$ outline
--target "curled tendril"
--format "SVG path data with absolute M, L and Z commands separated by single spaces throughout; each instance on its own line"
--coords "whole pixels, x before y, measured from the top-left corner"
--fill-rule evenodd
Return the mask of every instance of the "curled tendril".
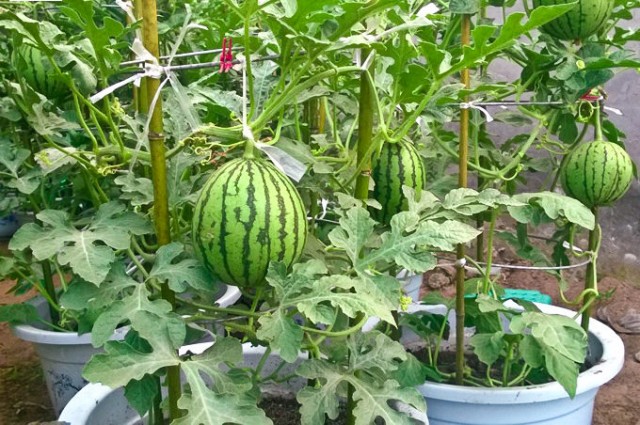
M 576 118 L 579 122 L 586 123 L 590 121 L 594 114 L 595 108 L 592 102 L 588 101 L 579 101 L 577 107 L 577 114 Z
M 567 299 L 564 291 L 560 290 L 560 295 L 563 302 L 569 305 L 579 305 L 583 303 L 583 301 L 587 295 L 592 294 L 594 295 L 594 299 L 600 297 L 600 293 L 597 289 L 593 288 L 587 288 L 580 293 L 575 299 L 571 300 Z

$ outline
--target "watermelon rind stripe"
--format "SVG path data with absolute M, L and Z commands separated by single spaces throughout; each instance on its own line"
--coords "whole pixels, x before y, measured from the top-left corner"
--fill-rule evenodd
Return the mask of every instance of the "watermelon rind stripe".
M 283 261 L 288 267 L 298 259 L 304 250 L 307 228 L 305 207 L 297 191 L 289 179 L 268 163 L 258 159 L 238 159 L 227 163 L 214 173 L 205 184 L 194 212 L 193 233 L 194 247 L 200 259 L 225 283 L 241 286 L 251 286 L 262 285 L 271 260 Z

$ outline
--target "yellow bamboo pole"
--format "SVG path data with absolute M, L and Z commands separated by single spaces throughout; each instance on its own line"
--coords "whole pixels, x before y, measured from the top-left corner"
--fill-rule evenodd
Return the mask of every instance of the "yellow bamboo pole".
M 464 265 L 465 253 L 465 246 L 461 243 L 457 248 L 457 256 L 458 260 L 456 278 L 456 383 L 462 386 L 464 377 L 464 330 L 465 308 L 464 287 L 466 276 Z M 459 179 L 458 183 L 460 188 L 466 188 L 468 185 L 468 171 L 467 166 L 468 156 L 469 124 L 470 112 L 468 108 L 462 108 L 460 115 L 459 154 Z M 461 27 L 461 42 L 463 46 L 470 45 L 471 31 L 471 15 L 466 14 L 462 16 Z M 467 68 L 462 71 L 461 82 L 466 88 L 470 88 L 470 70 Z M 463 100 L 468 103 L 468 97 Z
M 167 174 L 165 155 L 165 143 L 162 107 L 162 100 L 159 95 L 152 111 L 151 106 L 161 83 L 158 79 L 146 78 L 147 90 L 147 101 L 146 105 L 151 114 L 149 132 L 149 139 L 152 169 L 152 176 L 154 191 L 154 220 L 158 244 L 162 246 L 171 243 L 168 201 Z M 157 7 L 156 0 L 142 0 L 143 34 L 145 48 L 158 59 L 160 55 L 158 33 Z M 171 420 L 180 417 L 181 413 L 178 406 L 181 390 L 179 366 L 167 368 L 167 383 L 169 391 L 169 408 Z M 162 297 L 175 307 L 175 295 L 165 282 L 162 286 Z

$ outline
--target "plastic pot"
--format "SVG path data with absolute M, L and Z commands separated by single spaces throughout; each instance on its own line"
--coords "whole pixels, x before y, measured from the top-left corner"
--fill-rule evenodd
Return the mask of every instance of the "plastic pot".
M 35 324 L 31 325 L 17 325 L 12 327 L 12 332 L 19 338 L 33 343 L 40 360 L 51 403 L 55 413 L 59 414 L 72 397 L 88 383 L 82 376 L 82 371 L 85 365 L 93 355 L 103 351 L 91 345 L 91 334 L 81 334 L 70 332 L 56 332 L 44 329 L 44 324 Z M 229 306 L 236 302 L 241 295 L 237 287 L 227 286 L 216 302 L 221 306 Z M 39 297 L 31 301 L 43 319 L 50 320 L 47 301 L 43 298 Z M 116 330 L 110 340 L 122 340 L 128 331 L 128 327 L 123 327 Z
M 591 425 L 595 397 L 600 387 L 608 382 L 618 374 L 624 363 L 624 345 L 619 336 L 611 329 L 599 321 L 591 319 L 589 341 L 590 355 L 595 361 L 595 365 L 579 375 L 576 397 L 571 400 L 559 382 L 552 382 L 547 384 L 504 388 L 477 388 L 427 382 L 419 388 L 427 403 L 428 408 L 427 412 L 431 425 Z M 555 306 L 537 305 L 543 312 L 573 317 L 575 312 Z M 426 308 L 416 305 L 414 309 Z

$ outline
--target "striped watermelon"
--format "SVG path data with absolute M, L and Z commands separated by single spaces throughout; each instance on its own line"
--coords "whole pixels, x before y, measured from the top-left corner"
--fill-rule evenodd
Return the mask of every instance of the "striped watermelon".
M 568 195 L 580 201 L 590 207 L 604 206 L 612 203 L 622 197 L 628 190 L 633 178 L 633 163 L 628 153 L 620 146 L 610 142 L 602 141 L 594 141 L 582 145 L 572 152 L 567 159 L 561 174 L 563 188 Z
M 27 44 L 23 44 L 15 50 L 13 56 L 13 64 L 19 76 L 23 77 L 29 86 L 35 90 L 50 99 L 57 99 L 65 95 L 69 91 L 62 79 L 57 76 L 49 60 L 40 50 L 33 46 Z
M 614 0 L 579 0 L 575 7 L 565 14 L 546 24 L 541 27 L 542 31 L 557 39 L 566 40 L 582 40 L 599 31 L 604 25 L 609 17 L 614 5 Z M 533 0 L 534 7 L 571 3 L 576 0 Z
M 372 179 L 376 182 L 372 197 L 382 205 L 382 210 L 372 209 L 372 214 L 376 220 L 382 223 L 389 224 L 392 216 L 407 208 L 407 202 L 402 191 L 402 186 L 405 185 L 414 189 L 418 192 L 425 187 L 426 173 L 423 160 L 411 142 L 403 140 L 396 143 L 383 143 L 379 157 L 374 159 L 372 166 Z
M 254 287 L 262 284 L 270 261 L 280 261 L 289 266 L 299 258 L 305 245 L 307 234 L 306 212 L 298 192 L 289 179 L 269 163 L 259 159 L 243 159 L 231 160 L 217 170 L 206 183 L 195 208 L 193 224 L 193 237 L 195 249 L 200 259 L 224 282 L 241 287 Z

